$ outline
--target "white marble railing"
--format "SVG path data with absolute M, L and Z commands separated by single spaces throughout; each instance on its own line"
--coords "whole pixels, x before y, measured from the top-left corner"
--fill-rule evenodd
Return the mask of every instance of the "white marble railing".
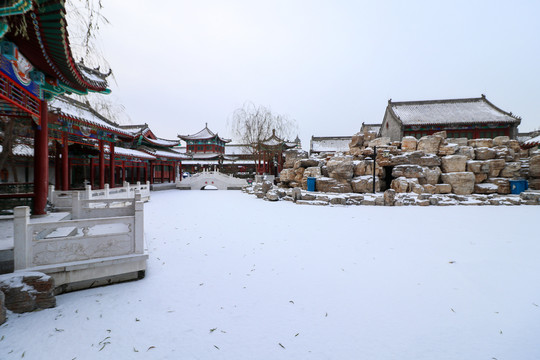
M 85 191 L 68 191 L 56 190 L 53 185 L 49 186 L 48 200 L 57 208 L 62 210 L 69 211 L 72 204 L 74 194 L 81 193 L 80 198 L 88 200 L 93 199 L 106 199 L 129 198 L 134 198 L 136 192 L 140 192 L 142 201 L 149 201 L 150 197 L 150 183 L 148 182 L 142 184 L 139 182 L 133 186 L 125 181 L 124 186 L 111 189 L 107 183 L 104 189 L 100 189 L 92 190 L 90 185 L 86 185 Z
M 136 203 L 137 201 L 141 201 L 141 197 L 140 193 L 136 192 L 135 197 L 104 199 L 83 199 L 80 192 L 72 195 L 72 205 L 71 207 L 72 219 L 80 219 L 103 218 L 123 216 L 134 216 Z
M 14 208 L 14 265 L 16 270 L 39 268 L 45 272 L 55 272 L 59 267 L 76 262 L 82 269 L 90 262 L 94 263 L 98 260 L 140 254 L 144 254 L 144 228 L 143 201 L 133 201 L 132 216 L 116 216 L 48 222 L 44 219 L 35 220 L 30 218 L 30 208 L 25 206 Z M 92 211 L 87 209 L 80 212 Z

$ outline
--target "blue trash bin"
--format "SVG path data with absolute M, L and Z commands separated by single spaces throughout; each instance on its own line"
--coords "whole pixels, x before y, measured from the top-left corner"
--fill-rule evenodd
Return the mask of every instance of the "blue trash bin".
M 528 189 L 528 181 L 526 180 L 509 180 L 510 184 L 511 194 L 519 194 L 524 191 Z
M 310 191 L 315 191 L 316 187 L 316 178 L 314 177 L 308 177 L 307 180 L 307 190 Z

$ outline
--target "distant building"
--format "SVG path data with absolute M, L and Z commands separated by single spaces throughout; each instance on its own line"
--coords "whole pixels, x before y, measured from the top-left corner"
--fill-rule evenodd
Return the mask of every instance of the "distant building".
M 446 131 L 449 138 L 493 138 L 499 136 L 508 136 L 514 140 L 517 135 L 517 128 L 522 119 L 509 112 L 505 112 L 491 103 L 483 95 L 479 98 L 456 99 L 423 101 L 393 102 L 389 99 L 379 136 L 388 137 L 393 141 L 401 140 L 405 136 L 412 136 L 419 138 L 440 131 Z
M 336 136 L 320 137 L 312 136 L 310 143 L 310 155 L 314 154 L 327 153 L 345 152 L 349 151 L 349 144 L 352 140 L 352 136 Z

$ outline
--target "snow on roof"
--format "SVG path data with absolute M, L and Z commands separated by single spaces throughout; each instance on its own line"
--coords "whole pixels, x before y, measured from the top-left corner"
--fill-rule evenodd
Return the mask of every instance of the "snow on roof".
M 34 156 L 34 147 L 26 144 L 14 144 L 12 150 L 13 155 L 30 157 Z M 0 154 L 3 150 L 3 147 L 4 146 L 0 145 Z
M 156 145 L 167 147 L 174 146 L 178 145 L 180 142 L 180 140 L 169 140 L 160 138 L 154 139 L 149 138 L 145 136 L 145 139 L 151 143 L 155 144 Z
M 131 135 L 131 133 L 123 129 L 118 125 L 106 119 L 93 110 L 90 106 L 73 99 L 63 96 L 58 96 L 49 102 L 49 110 L 53 112 L 59 112 L 83 123 L 114 131 L 121 134 Z
M 310 152 L 344 152 L 349 151 L 349 144 L 352 138 L 351 136 L 339 136 L 335 137 L 312 137 L 310 144 Z
M 129 149 L 116 146 L 115 147 L 114 149 L 115 155 L 119 155 L 133 157 L 145 159 L 152 159 L 150 160 L 157 159 L 153 156 L 145 152 L 133 149 Z M 104 145 L 105 153 L 111 154 L 110 153 L 110 149 L 108 145 Z
M 510 113 L 506 113 L 489 102 L 484 96 L 479 98 L 426 101 L 400 102 L 389 102 L 388 106 L 404 125 L 444 124 L 455 123 L 520 123 L 520 119 L 514 116 Z
M 536 146 L 540 146 L 540 135 L 523 142 L 525 143 L 521 146 L 524 148 L 530 148 Z
M 231 141 L 230 139 L 226 139 L 222 138 L 216 133 L 212 132 L 207 126 L 207 123 L 204 128 L 200 131 L 195 134 L 191 135 L 179 135 L 179 137 L 183 140 L 197 140 L 208 139 L 216 137 L 220 138 L 223 142 L 227 143 Z
M 171 149 L 172 150 L 164 150 L 152 149 L 153 156 L 154 155 L 160 157 L 170 158 L 179 159 L 181 160 L 189 158 L 185 155 L 187 154 L 183 154 Z

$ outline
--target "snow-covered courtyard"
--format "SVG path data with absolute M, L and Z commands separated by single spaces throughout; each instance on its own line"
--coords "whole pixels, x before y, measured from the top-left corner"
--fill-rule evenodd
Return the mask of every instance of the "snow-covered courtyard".
M 540 206 L 453 206 L 449 207 L 303 206 L 284 201 L 272 203 L 235 191 L 172 191 L 153 192 L 151 201 L 145 205 L 145 233 L 149 257 L 146 279 L 57 296 L 57 308 L 19 315 L 10 313 L 8 321 L 0 327 L 0 359 L 273 359 L 489 359 L 540 359 L 540 241 L 538 233 Z

